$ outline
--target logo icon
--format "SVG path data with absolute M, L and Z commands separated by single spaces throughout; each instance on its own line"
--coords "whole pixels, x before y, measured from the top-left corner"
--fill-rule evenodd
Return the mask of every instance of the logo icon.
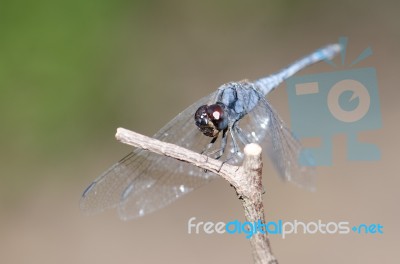
M 321 145 L 317 148 L 307 148 L 303 149 L 314 158 L 313 165 L 322 166 L 332 165 L 332 137 L 337 134 L 347 134 L 347 160 L 380 160 L 380 152 L 378 147 L 373 144 L 361 142 L 356 138 L 359 132 L 382 128 L 376 72 L 374 68 L 353 68 L 356 64 L 373 54 L 371 48 L 367 48 L 349 65 L 353 69 L 301 76 L 295 76 L 286 80 L 291 119 L 291 129 L 298 138 L 320 138 Z M 342 37 L 338 40 L 342 48 L 341 55 L 341 63 L 345 65 L 347 38 Z M 311 165 L 305 155 L 300 155 L 300 162 L 304 165 Z M 336 66 L 332 61 L 326 61 L 329 65 Z

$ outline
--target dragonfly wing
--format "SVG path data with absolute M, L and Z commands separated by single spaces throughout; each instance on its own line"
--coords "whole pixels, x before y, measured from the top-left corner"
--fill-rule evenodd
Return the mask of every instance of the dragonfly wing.
M 126 220 L 141 216 L 164 207 L 189 192 L 218 177 L 210 172 L 205 173 L 204 170 L 187 163 L 139 149 L 135 150 L 115 164 L 94 181 L 84 192 L 80 203 L 82 210 L 88 213 L 97 213 L 109 208 L 117 207 L 121 218 Z M 193 104 L 173 119 L 154 135 L 154 138 L 181 146 L 200 153 L 211 140 L 199 131 L 194 123 L 193 115 L 200 105 L 211 103 L 215 96 L 214 92 Z
M 293 135 L 267 100 L 260 94 L 260 101 L 254 108 L 250 110 L 246 116 L 241 120 L 239 125 L 247 142 L 252 142 L 260 144 L 266 151 L 275 168 L 283 180 L 290 181 L 302 187 L 313 190 L 315 185 L 315 171 L 313 167 L 313 158 L 305 152 L 302 153 L 302 145 Z M 307 166 L 300 165 L 300 153 L 303 160 Z

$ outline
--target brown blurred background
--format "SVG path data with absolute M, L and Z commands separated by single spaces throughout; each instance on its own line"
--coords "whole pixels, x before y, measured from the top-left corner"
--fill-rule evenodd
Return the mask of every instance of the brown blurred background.
M 375 67 L 377 71 L 383 127 L 379 130 L 362 132 L 361 139 L 377 144 L 382 152 L 382 160 L 370 162 L 353 162 L 346 160 L 346 134 L 334 137 L 333 166 L 318 168 L 318 192 L 310 193 L 280 181 L 266 159 L 264 173 L 266 217 L 270 221 L 348 221 L 355 224 L 381 223 L 384 227 L 383 235 L 292 235 L 285 239 L 271 235 L 272 248 L 281 263 L 396 263 L 398 258 L 400 229 L 399 194 L 400 179 L 397 164 L 399 149 L 399 90 L 398 83 L 400 34 L 397 1 L 321 1 L 313 0 L 249 1 L 204 1 L 68 1 L 7 1 L 0 2 L 0 139 L 2 148 L 0 154 L 0 263 L 252 263 L 249 243 L 242 235 L 187 235 L 187 220 L 194 216 L 200 221 L 220 221 L 243 220 L 243 212 L 234 192 L 226 182 L 218 180 L 199 189 L 166 208 L 143 218 L 127 222 L 120 221 L 114 211 L 91 217 L 84 216 L 79 209 L 79 199 L 84 188 L 98 175 L 131 150 L 114 139 L 115 128 L 122 126 L 150 136 L 187 106 L 225 82 L 268 75 L 320 46 L 337 41 L 340 36 L 349 36 L 348 58 L 355 59 L 368 45 L 373 49 L 374 55 L 361 63 L 359 67 Z M 286 91 L 284 84 L 268 97 L 284 119 L 290 124 Z M 330 66 L 322 63 L 305 70 L 301 74 L 331 71 Z

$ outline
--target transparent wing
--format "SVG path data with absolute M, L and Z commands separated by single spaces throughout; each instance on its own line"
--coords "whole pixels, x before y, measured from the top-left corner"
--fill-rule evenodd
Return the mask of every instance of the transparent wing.
M 312 157 L 305 153 L 302 153 L 302 145 L 293 135 L 267 100 L 260 94 L 260 100 L 256 107 L 251 110 L 242 120 L 240 120 L 238 125 L 247 142 L 252 142 L 257 143 L 265 149 L 273 165 L 283 180 L 290 181 L 300 186 L 314 191 L 315 185 L 315 171 L 313 167 L 308 165 L 314 164 Z M 299 163 L 300 153 L 302 158 L 307 166 L 304 166 Z
M 187 193 L 217 177 L 216 175 L 198 168 L 192 165 L 140 149 L 136 149 L 111 167 L 92 183 L 83 193 L 80 204 L 82 211 L 89 213 L 97 213 L 109 208 L 117 207 L 121 218 L 127 220 L 144 215 L 164 207 Z M 200 105 L 211 103 L 215 98 L 216 91 L 198 101 L 186 109 L 162 128 L 154 137 L 162 141 L 176 144 L 200 153 L 211 139 L 205 136 L 199 131 L 194 123 L 193 115 Z

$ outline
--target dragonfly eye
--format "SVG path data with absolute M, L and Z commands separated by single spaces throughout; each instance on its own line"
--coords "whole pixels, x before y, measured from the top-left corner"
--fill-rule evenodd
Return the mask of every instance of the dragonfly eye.
M 219 132 L 227 127 L 227 119 L 225 118 L 224 105 L 221 103 L 217 103 L 212 105 L 203 105 L 199 107 L 194 116 L 196 125 L 204 135 L 211 137 L 217 136 Z
M 200 127 L 200 126 L 204 126 L 208 124 L 210 120 L 209 120 L 207 112 L 207 105 L 201 105 L 197 110 L 194 117 L 195 119 L 196 125 Z
M 225 106 L 223 103 L 217 102 L 218 103 L 208 106 L 207 111 L 207 113 L 210 119 L 213 123 L 216 128 L 216 129 L 220 131 L 225 129 L 226 128 L 228 124 L 225 112 L 226 107 Z
M 210 137 L 214 137 L 219 134 L 217 133 L 219 132 L 215 127 L 212 121 L 209 116 L 208 111 L 208 107 L 207 105 L 203 105 L 199 107 L 194 116 L 195 121 L 196 125 L 203 134 Z

